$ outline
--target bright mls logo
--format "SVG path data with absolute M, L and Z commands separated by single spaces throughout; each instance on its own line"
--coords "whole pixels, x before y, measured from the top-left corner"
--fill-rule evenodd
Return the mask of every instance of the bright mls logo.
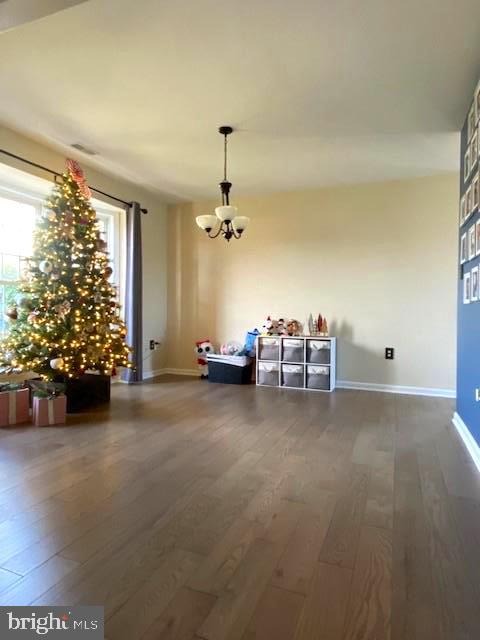
M 97 606 L 79 606 L 75 607 L 0 607 L 0 640 L 11 638 L 17 640 L 29 639 L 45 637 L 57 640 L 73 638 L 93 640 L 104 640 L 104 614 L 103 607 Z

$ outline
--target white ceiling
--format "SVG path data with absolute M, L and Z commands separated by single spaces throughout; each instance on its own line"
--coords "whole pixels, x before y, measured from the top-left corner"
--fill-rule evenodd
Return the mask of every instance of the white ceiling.
M 230 175 L 235 195 L 434 174 L 458 168 L 458 134 L 480 67 L 480 2 L 474 0 L 202 0 L 92 0 L 0 35 L 0 121 L 30 135 L 58 146 L 79 142 L 100 152 L 94 163 L 161 193 L 182 198 L 196 198 L 215 195 L 222 170 L 222 139 L 216 131 L 219 124 L 231 124 L 239 130 L 230 139 Z

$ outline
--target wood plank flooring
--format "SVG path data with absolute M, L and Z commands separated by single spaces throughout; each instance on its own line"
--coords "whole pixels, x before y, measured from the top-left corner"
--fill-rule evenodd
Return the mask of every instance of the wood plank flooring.
M 111 407 L 71 418 L 67 427 L 0 429 L 0 605 L 103 604 L 108 640 L 478 640 L 480 636 L 480 478 L 451 424 L 454 403 L 450 400 L 349 391 L 322 394 L 263 388 L 215 385 L 185 378 L 166 377 L 138 386 L 115 385 Z

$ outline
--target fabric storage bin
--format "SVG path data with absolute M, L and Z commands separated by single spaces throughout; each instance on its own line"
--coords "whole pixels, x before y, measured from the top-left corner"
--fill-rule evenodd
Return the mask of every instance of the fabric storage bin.
M 304 369 L 303 365 L 293 365 L 283 364 L 282 367 L 282 386 L 302 388 L 304 387 Z
M 258 358 L 261 360 L 279 360 L 280 350 L 280 338 L 274 338 L 260 337 L 258 345 Z
M 313 389 L 330 390 L 330 367 L 307 365 L 307 388 Z
M 279 364 L 274 362 L 259 362 L 258 367 L 258 383 L 263 385 L 278 386 L 279 382 Z
M 307 362 L 322 364 L 330 364 L 330 360 L 331 344 L 329 340 L 307 340 Z
M 283 347 L 283 351 L 282 360 L 290 362 L 303 362 L 304 358 L 304 341 L 296 339 L 283 339 L 282 343 Z

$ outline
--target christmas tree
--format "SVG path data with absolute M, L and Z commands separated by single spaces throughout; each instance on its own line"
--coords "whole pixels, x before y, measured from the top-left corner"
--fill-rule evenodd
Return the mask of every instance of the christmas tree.
M 101 238 L 96 219 L 96 213 L 89 201 L 91 194 L 80 168 L 76 162 L 69 160 L 61 183 L 56 186 L 44 209 L 35 229 L 33 256 L 28 260 L 15 305 L 6 311 L 10 321 L 10 333 L 0 344 L 0 364 L 5 372 L 34 371 L 47 380 L 65 380 L 79 377 L 89 369 L 113 375 L 118 366 L 132 367 L 128 360 L 130 351 L 125 343 L 126 329 L 120 315 L 116 289 L 110 282 L 112 272 L 106 250 L 106 242 Z

